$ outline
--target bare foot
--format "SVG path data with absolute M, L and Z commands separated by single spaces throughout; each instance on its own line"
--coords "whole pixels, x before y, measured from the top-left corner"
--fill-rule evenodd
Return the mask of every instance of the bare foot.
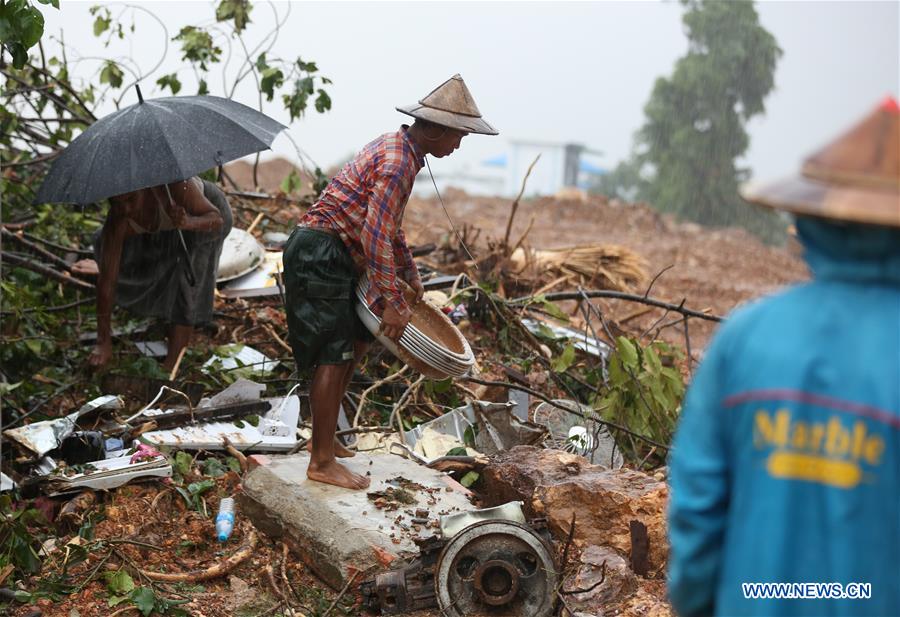
M 350 458 L 355 456 L 357 452 L 347 449 L 338 439 L 334 439 L 334 453 L 337 458 Z M 312 439 L 307 444 L 306 448 L 308 452 L 312 453 Z
M 310 462 L 307 471 L 307 475 L 308 479 L 341 487 L 351 489 L 363 489 L 368 487 L 370 483 L 369 478 L 352 472 L 335 460 L 319 465 Z

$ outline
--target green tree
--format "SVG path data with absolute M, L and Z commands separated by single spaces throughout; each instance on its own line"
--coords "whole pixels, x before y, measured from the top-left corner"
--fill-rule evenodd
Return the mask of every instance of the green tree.
M 12 56 L 13 65 L 17 68 L 22 68 L 28 58 L 28 50 L 39 42 L 43 34 L 44 26 L 44 19 L 42 13 L 28 0 L 0 0 L 0 42 L 3 52 L 7 52 Z M 52 4 L 55 8 L 59 9 L 59 0 L 37 0 L 42 4 Z
M 32 204 L 35 194 L 54 158 L 87 127 L 110 109 L 135 102 L 134 84 L 140 81 L 146 95 L 209 93 L 232 98 L 242 83 L 252 83 L 258 109 L 283 108 L 294 121 L 310 110 L 324 114 L 332 103 L 326 90 L 332 82 L 320 74 L 317 64 L 303 57 L 280 58 L 271 52 L 292 8 L 273 6 L 275 24 L 266 30 L 261 19 L 251 22 L 253 5 L 246 0 L 219 0 L 214 6 L 216 19 L 201 25 L 166 24 L 147 7 L 110 3 L 92 8 L 94 33 L 108 49 L 102 57 L 68 63 L 76 53 L 60 36 L 42 36 L 44 19 L 29 0 L 0 0 L 0 225 L 0 372 L 0 412 L 3 426 L 20 417 L 53 390 L 88 376 L 82 371 L 84 348 L 77 343 L 80 328 L 92 328 L 94 315 L 92 286 L 69 276 L 73 260 L 91 255 L 91 236 L 103 221 L 104 205 Z M 159 31 L 159 58 L 153 66 L 142 67 L 126 53 L 136 29 Z M 315 164 L 294 144 L 304 165 L 306 182 L 322 182 Z M 176 54 L 180 61 L 163 68 L 166 58 Z M 56 0 L 35 0 L 53 5 Z
M 678 60 L 672 76 L 658 79 L 645 109 L 646 121 L 637 134 L 634 154 L 600 183 L 599 190 L 622 197 L 632 196 L 647 201 L 660 210 L 673 213 L 679 217 L 714 226 L 741 225 L 767 238 L 772 238 L 784 227 L 777 215 L 749 207 L 739 196 L 738 186 L 749 178 L 749 170 L 738 167 L 737 161 L 747 150 L 750 142 L 745 127 L 749 119 L 765 111 L 764 100 L 774 86 L 774 71 L 782 52 L 772 34 L 761 26 L 753 3 L 745 0 L 683 0 L 685 10 L 683 21 L 689 41 L 689 52 Z

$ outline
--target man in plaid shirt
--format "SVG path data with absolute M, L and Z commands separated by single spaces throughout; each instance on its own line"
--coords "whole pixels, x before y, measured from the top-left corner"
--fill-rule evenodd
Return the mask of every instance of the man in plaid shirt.
M 468 133 L 498 134 L 482 117 L 461 77 L 457 74 L 415 104 L 397 110 L 417 118 L 411 127 L 404 125 L 396 132 L 385 134 L 369 143 L 337 174 L 291 235 L 284 252 L 286 307 L 289 336 L 298 370 L 313 369 L 310 399 L 313 418 L 313 433 L 307 478 L 351 489 L 361 489 L 369 486 L 369 478 L 352 472 L 335 460 L 355 454 L 335 441 L 337 416 L 355 367 L 373 339 L 355 314 L 355 289 L 359 275 L 366 274 L 370 282 L 367 301 L 372 309 L 381 315 L 383 335 L 398 341 L 412 314 L 411 305 L 421 300 L 424 290 L 401 227 L 403 215 L 415 178 L 429 154 L 442 159 L 455 151 Z M 405 298 L 404 287 L 412 289 Z

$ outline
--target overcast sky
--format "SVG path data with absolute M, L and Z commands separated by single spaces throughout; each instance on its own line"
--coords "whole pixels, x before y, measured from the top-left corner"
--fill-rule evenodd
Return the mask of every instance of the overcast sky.
M 297 2 L 255 3 L 246 43 L 251 47 L 273 26 L 273 11 L 290 14 L 270 55 L 314 61 L 332 81 L 333 110 L 323 116 L 312 111 L 289 128 L 299 146 L 323 168 L 345 159 L 378 134 L 396 129 L 407 118 L 393 108 L 414 102 L 457 71 L 462 74 L 485 118 L 501 131 L 500 137 L 470 136 L 453 156 L 435 163 L 435 172 L 443 175 L 505 152 L 507 138 L 578 142 L 605 153 L 598 162 L 609 169 L 628 154 L 655 79 L 670 74 L 677 59 L 687 51 L 687 41 L 681 24 L 682 6 L 676 2 L 366 2 Z M 750 122 L 751 145 L 745 162 L 759 179 L 794 171 L 803 157 L 870 110 L 888 94 L 897 97 L 900 83 L 900 2 L 770 1 L 756 3 L 762 24 L 774 35 L 784 52 L 776 72 L 776 88 L 766 101 L 766 115 Z M 137 12 L 135 36 L 126 42 L 115 40 L 107 50 L 92 34 L 91 2 L 62 1 L 60 11 L 40 5 L 46 17 L 46 35 L 64 34 L 70 60 L 108 55 L 133 57 L 144 72 L 152 68 L 162 52 L 163 32 L 158 24 Z M 211 23 L 215 2 L 133 2 L 154 12 L 165 23 L 170 38 L 184 25 Z M 153 82 L 161 75 L 177 70 L 185 86 L 182 94 L 196 93 L 196 82 L 174 43 L 162 67 L 144 81 L 144 96 L 160 96 Z M 87 58 L 75 66 L 75 74 L 97 81 L 98 62 Z M 295 159 L 289 139 L 279 137 L 272 148 L 276 154 Z M 274 101 L 265 107 L 266 112 L 287 124 L 287 116 Z M 234 97 L 247 104 L 257 104 L 249 85 Z M 221 69 L 210 84 L 212 94 L 223 94 Z M 131 15 L 124 4 L 105 2 L 114 11 Z

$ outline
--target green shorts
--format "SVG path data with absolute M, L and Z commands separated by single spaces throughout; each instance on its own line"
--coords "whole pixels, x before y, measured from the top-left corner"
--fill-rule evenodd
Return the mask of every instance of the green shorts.
M 343 364 L 353 359 L 355 340 L 370 342 L 375 339 L 360 321 L 355 311 L 357 275 L 348 250 L 340 239 L 322 231 L 299 227 L 294 230 L 285 246 L 283 255 L 286 310 L 289 338 L 298 370 L 303 370 L 322 364 Z

